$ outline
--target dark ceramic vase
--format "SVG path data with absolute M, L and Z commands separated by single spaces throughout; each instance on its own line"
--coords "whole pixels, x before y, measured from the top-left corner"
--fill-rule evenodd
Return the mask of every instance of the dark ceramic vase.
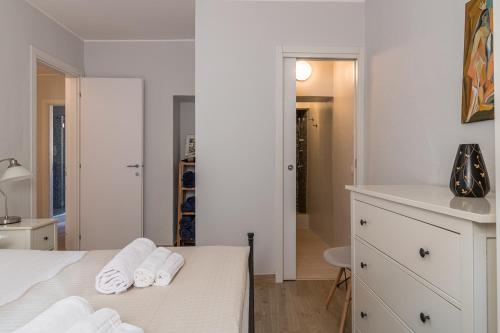
M 461 144 L 458 149 L 453 168 L 450 181 L 450 189 L 456 196 L 463 197 L 484 197 L 490 190 L 490 184 L 488 175 L 479 145 L 477 144 Z

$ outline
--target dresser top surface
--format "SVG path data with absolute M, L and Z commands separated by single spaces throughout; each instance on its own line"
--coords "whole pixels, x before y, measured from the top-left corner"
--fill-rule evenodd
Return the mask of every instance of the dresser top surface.
M 41 219 L 23 219 L 20 221 L 22 222 L 5 225 L 0 225 L 0 231 L 15 230 L 26 230 L 37 229 L 57 222 L 58 221 L 50 218 L 43 218 Z
M 490 193 L 484 198 L 465 198 L 455 197 L 448 188 L 443 186 L 421 185 L 358 185 L 356 186 L 345 186 L 350 191 L 391 201 L 410 206 L 472 221 L 478 223 L 496 223 L 495 193 Z

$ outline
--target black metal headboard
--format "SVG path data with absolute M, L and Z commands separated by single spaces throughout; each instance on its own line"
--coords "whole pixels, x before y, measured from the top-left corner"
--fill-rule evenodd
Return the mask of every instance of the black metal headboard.
M 249 278 L 250 278 L 249 285 L 249 322 L 248 333 L 254 333 L 255 329 L 254 306 L 254 233 L 248 233 L 248 243 L 250 247 L 250 251 L 248 260 Z

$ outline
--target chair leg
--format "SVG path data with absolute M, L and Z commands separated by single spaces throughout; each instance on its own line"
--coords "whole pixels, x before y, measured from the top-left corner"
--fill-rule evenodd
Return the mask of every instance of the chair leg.
M 338 273 L 335 281 L 332 287 L 326 300 L 326 309 L 328 309 L 330 303 L 334 295 L 342 275 L 345 269 L 343 268 L 341 268 Z
M 351 298 L 352 280 L 351 283 L 348 283 L 348 287 L 347 288 L 345 301 L 343 310 L 341 318 L 340 328 L 339 329 L 339 333 L 344 333 L 345 326 L 348 310 L 349 306 L 351 302 Z
M 348 283 L 347 270 L 344 270 L 344 277 L 345 287 L 347 288 Z

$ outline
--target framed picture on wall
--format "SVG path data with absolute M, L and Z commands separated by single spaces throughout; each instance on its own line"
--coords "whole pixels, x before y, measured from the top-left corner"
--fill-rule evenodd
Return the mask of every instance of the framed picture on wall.
M 462 107 L 462 123 L 467 123 L 494 119 L 494 81 L 493 24 L 493 0 L 471 0 L 466 4 L 465 9 L 464 57 L 463 80 Z
M 193 135 L 186 135 L 185 152 L 185 159 L 191 160 L 195 158 L 195 136 Z

